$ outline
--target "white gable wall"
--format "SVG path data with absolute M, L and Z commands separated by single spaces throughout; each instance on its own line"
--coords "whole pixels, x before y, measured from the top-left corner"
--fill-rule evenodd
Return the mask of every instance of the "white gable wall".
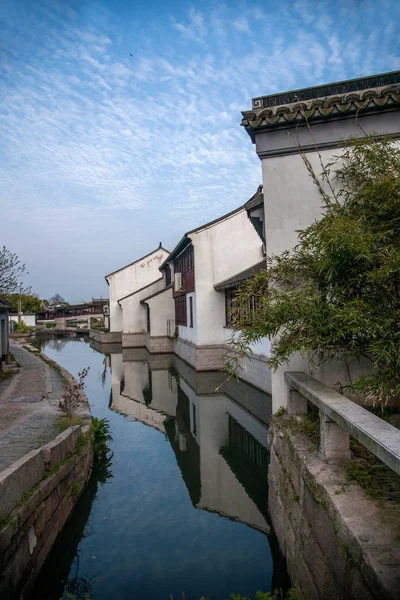
M 122 317 L 123 333 L 139 333 L 145 331 L 147 327 L 145 306 L 140 303 L 140 301 L 165 287 L 165 279 L 161 275 L 159 271 L 157 271 L 159 278 L 143 289 L 139 288 L 139 291 L 121 301 L 120 304 L 122 307 Z
M 150 308 L 150 329 L 151 336 L 167 336 L 167 320 L 175 321 L 175 314 L 174 301 L 172 295 L 172 288 L 170 287 L 163 292 L 146 301 Z
M 195 282 L 197 333 L 197 345 L 224 344 L 229 336 L 229 332 L 225 327 L 225 294 L 214 289 L 214 285 L 239 273 L 259 262 L 263 259 L 262 248 L 262 243 L 244 209 L 239 212 L 205 229 L 190 235 L 194 246 L 195 266 Z
M 122 309 L 117 301 L 127 295 L 154 281 L 160 277 L 159 267 L 169 254 L 166 250 L 159 248 L 141 260 L 134 263 L 107 277 L 109 284 L 110 314 L 110 331 L 123 331 L 123 322 Z

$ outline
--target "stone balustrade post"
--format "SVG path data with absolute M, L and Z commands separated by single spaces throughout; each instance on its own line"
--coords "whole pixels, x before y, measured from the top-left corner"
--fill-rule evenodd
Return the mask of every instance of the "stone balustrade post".
M 349 441 L 350 441 L 349 434 L 320 410 L 320 449 L 324 457 L 328 459 L 341 460 L 350 459 L 351 455 Z
M 290 389 L 288 386 L 287 393 L 287 403 L 288 411 L 289 415 L 293 415 L 297 414 L 302 415 L 306 415 L 308 411 L 307 404 L 307 400 L 301 393 L 296 390 Z

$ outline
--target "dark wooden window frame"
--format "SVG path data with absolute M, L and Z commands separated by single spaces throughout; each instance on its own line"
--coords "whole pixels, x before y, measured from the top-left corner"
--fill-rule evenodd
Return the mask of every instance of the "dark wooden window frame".
M 193 318 L 193 296 L 189 296 L 189 327 L 192 328 L 193 328 L 194 325 L 192 324 L 194 323 Z
M 196 420 L 197 422 L 196 410 L 196 406 L 193 402 L 192 405 L 192 415 L 193 423 L 192 432 L 195 437 L 197 434 L 197 425 Z
M 167 264 L 165 268 L 165 274 L 166 286 L 170 285 L 171 283 L 171 268 L 169 264 Z
M 190 244 L 174 261 L 174 273 L 181 273 L 184 275 L 194 270 L 194 247 Z
M 175 321 L 176 325 L 187 326 L 187 308 L 186 295 L 181 295 L 174 298 L 175 303 Z
M 231 311 L 234 305 L 235 299 L 238 293 L 237 288 L 233 288 L 225 290 L 225 303 L 226 325 L 227 327 L 231 327 L 232 323 L 232 318 Z M 243 320 L 247 320 L 251 321 L 251 316 L 253 312 L 257 309 L 258 298 L 255 296 L 253 296 L 249 299 L 247 307 L 242 309 L 242 316 Z

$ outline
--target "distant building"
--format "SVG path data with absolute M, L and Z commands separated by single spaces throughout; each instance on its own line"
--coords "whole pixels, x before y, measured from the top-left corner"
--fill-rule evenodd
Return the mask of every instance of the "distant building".
M 9 313 L 11 309 L 11 304 L 8 302 L 0 298 L 0 372 L 2 369 L 2 363 L 7 360 L 9 351 Z
M 353 137 L 361 138 L 368 134 L 378 138 L 389 133 L 394 140 L 400 138 L 400 71 L 255 98 L 252 102 L 252 109 L 244 112 L 242 123 L 256 147 L 257 153 L 262 162 L 263 187 L 265 196 L 266 250 L 268 255 L 276 255 L 293 247 L 298 241 L 298 231 L 306 227 L 321 216 L 321 197 L 304 163 L 302 153 L 306 157 L 317 174 L 321 172 L 320 158 L 326 166 L 338 154 L 345 141 Z M 286 403 L 286 390 L 283 374 L 285 370 L 308 370 L 307 361 L 296 356 L 286 365 L 272 374 L 272 392 L 275 410 Z M 333 384 L 340 380 L 343 384 L 349 380 L 346 366 L 339 363 L 335 369 L 331 361 L 328 369 L 321 368 L 313 374 L 327 384 Z
M 230 310 L 237 288 L 244 280 L 265 267 L 265 230 L 262 186 L 259 186 L 255 195 L 245 204 L 225 215 L 186 233 L 170 254 L 162 246 L 145 257 L 107 276 L 110 287 L 110 298 L 111 332 L 121 331 L 122 348 L 135 348 L 146 347 L 152 354 L 175 353 L 199 371 L 222 369 L 226 361 L 227 343 L 233 333 L 230 318 Z M 252 348 L 253 352 L 252 361 L 242 360 L 240 377 L 266 391 L 270 391 L 269 371 L 267 365 L 270 341 L 264 340 Z
M 45 325 L 49 322 L 54 322 L 57 330 L 65 330 L 69 328 L 78 329 L 82 328 L 89 329 L 92 318 L 103 323 L 109 318 L 109 300 L 101 298 L 99 299 L 92 298 L 92 302 L 86 302 L 78 304 L 61 304 L 53 306 L 49 306 L 42 302 L 42 311 L 36 313 L 36 325 L 40 327 Z

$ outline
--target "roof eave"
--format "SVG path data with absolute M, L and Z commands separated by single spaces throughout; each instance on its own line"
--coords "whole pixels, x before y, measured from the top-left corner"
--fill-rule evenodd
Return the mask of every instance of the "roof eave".
M 167 291 L 172 289 L 172 284 L 169 284 L 169 285 L 162 289 L 141 300 L 140 301 L 141 304 L 143 304 L 147 303 L 147 301 L 157 296 L 162 294 Z
M 235 288 L 245 281 L 252 278 L 255 275 L 267 269 L 266 261 L 263 260 L 250 267 L 242 271 L 237 274 L 218 283 L 213 286 L 216 291 L 223 291 L 227 289 L 231 289 Z
M 118 305 L 119 304 L 124 300 L 142 291 L 160 281 L 164 278 L 161 276 L 159 278 L 144 286 L 117 300 Z
M 155 253 L 159 250 L 162 250 L 168 253 L 170 252 L 161 245 L 161 242 L 157 249 L 155 249 L 145 255 L 134 261 L 112 272 L 105 276 L 107 283 L 109 283 L 107 278 L 112 276 L 119 272 L 124 270 L 129 267 L 141 261 Z

